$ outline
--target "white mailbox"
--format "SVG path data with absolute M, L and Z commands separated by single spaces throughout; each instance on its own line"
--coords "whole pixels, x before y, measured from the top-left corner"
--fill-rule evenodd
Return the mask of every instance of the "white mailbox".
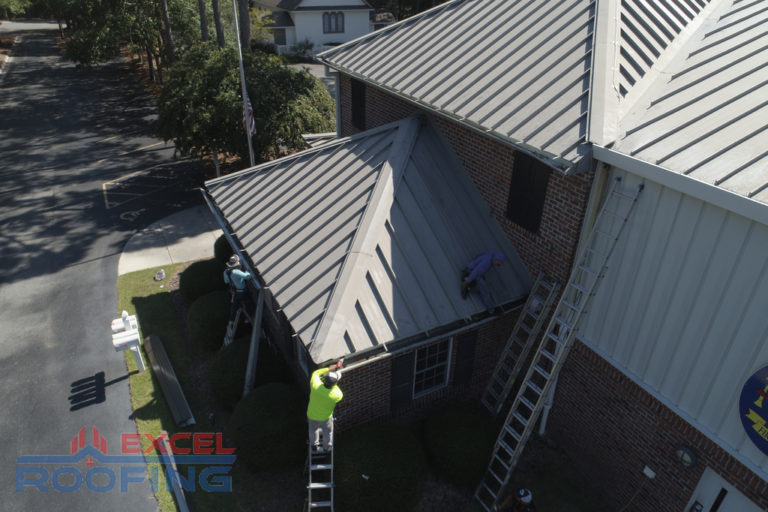
M 128 314 L 125 310 L 120 318 L 116 319 L 111 322 L 113 347 L 117 351 L 131 350 L 135 359 L 137 367 L 139 371 L 144 371 L 146 368 L 140 351 L 141 339 L 138 328 L 138 323 L 136 317 Z

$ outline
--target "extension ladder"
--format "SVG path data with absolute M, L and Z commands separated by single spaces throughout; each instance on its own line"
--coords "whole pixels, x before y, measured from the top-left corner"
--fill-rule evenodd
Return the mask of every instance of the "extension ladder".
M 225 346 L 229 345 L 233 340 L 238 326 L 241 313 L 243 311 L 242 307 L 237 310 L 234 320 L 230 320 L 228 323 L 224 341 Z
M 604 274 L 610 257 L 643 188 L 641 184 L 633 195 L 619 191 L 620 178 L 617 178 L 595 221 L 593 228 L 578 258 L 562 296 L 547 327 L 503 425 L 494 447 L 490 463 L 482 480 L 475 493 L 475 498 L 486 512 L 490 512 L 497 503 L 500 493 L 507 485 L 513 471 L 534 428 L 543 404 L 543 398 L 549 393 L 552 384 L 564 362 L 575 338 L 579 324 L 589 300 L 595 293 L 597 286 Z
M 307 463 L 309 476 L 308 488 L 308 511 L 315 510 L 313 509 L 334 512 L 334 450 L 332 445 L 330 452 L 319 452 L 314 450 L 310 441 Z
M 541 270 L 538 275 L 503 350 L 481 399 L 481 403 L 495 416 L 500 412 L 527 357 L 548 315 L 560 285 L 559 281 L 550 284 L 545 278 L 545 271 Z

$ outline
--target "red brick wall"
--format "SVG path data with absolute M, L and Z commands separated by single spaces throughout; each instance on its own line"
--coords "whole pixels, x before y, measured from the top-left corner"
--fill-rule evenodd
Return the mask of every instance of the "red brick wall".
M 564 177 L 556 172 L 552 172 L 549 180 L 539 234 L 534 234 L 506 219 L 506 210 L 515 152 L 511 147 L 441 116 L 431 115 L 434 123 L 446 138 L 492 210 L 496 218 L 514 245 L 530 272 L 535 275 L 543 268 L 553 277 L 566 280 L 570 271 L 593 176 L 592 172 L 569 177 Z M 371 128 L 399 120 L 421 110 L 417 106 L 369 85 L 366 90 L 366 129 Z M 341 133 L 345 136 L 359 132 L 351 123 L 350 77 L 342 75 L 340 82 Z
M 449 400 L 462 400 L 478 398 L 488 381 L 502 347 L 518 313 L 512 313 L 479 327 L 475 347 L 475 351 L 470 382 L 464 386 L 456 386 L 451 383 L 444 388 L 413 400 L 411 404 L 394 415 L 390 414 L 391 372 L 393 357 L 385 357 L 363 366 L 345 372 L 340 385 L 345 396 L 336 409 L 337 427 L 341 430 L 375 419 L 386 418 L 410 420 L 422 417 L 436 406 Z M 456 337 L 454 339 L 449 380 L 453 379 L 457 347 Z M 414 354 L 416 349 L 397 354 Z
M 687 422 L 585 345 L 577 341 L 560 375 L 554 404 L 548 425 L 548 434 L 567 450 L 580 471 L 609 493 L 607 497 L 618 508 L 625 505 L 636 492 L 645 477 L 642 472 L 647 464 L 657 476 L 646 483 L 627 511 L 660 512 L 683 511 L 706 467 L 710 467 L 746 496 L 762 507 L 768 509 L 768 484 Z M 674 457 L 675 447 L 688 444 L 699 458 L 694 468 L 684 468 Z

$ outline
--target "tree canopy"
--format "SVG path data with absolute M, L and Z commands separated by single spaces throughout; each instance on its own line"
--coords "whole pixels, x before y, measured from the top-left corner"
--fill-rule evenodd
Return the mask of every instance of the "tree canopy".
M 230 47 L 220 48 L 212 41 L 192 45 L 169 70 L 159 101 L 158 134 L 166 140 L 173 140 L 178 150 L 185 155 L 201 156 L 217 152 L 241 156 L 247 159 L 248 152 L 246 135 L 242 123 L 242 101 L 237 51 Z M 255 52 L 243 56 L 248 93 L 255 113 L 257 134 L 253 136 L 254 151 L 258 159 L 263 161 L 279 154 L 281 145 L 290 150 L 303 148 L 302 133 L 328 132 L 334 129 L 334 103 L 323 84 L 310 75 L 284 66 L 276 56 Z

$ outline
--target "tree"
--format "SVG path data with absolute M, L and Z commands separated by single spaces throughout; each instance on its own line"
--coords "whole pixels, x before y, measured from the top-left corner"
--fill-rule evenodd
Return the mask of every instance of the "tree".
M 239 29 L 240 43 L 242 47 L 242 51 L 246 53 L 250 52 L 250 27 L 249 4 L 248 0 L 237 0 L 239 23 Z
M 201 39 L 203 41 L 208 41 L 210 38 L 208 31 L 208 24 L 207 17 L 205 0 L 198 0 L 198 6 L 200 19 Z
M 233 48 L 219 48 L 213 41 L 193 45 L 170 69 L 159 99 L 158 135 L 166 140 L 172 140 L 182 154 L 197 156 L 222 153 L 248 158 L 247 138 L 242 123 L 242 102 L 237 54 Z M 276 56 L 253 52 L 243 56 L 248 91 L 255 113 L 257 132 L 253 139 L 255 155 L 262 161 L 279 154 L 282 146 L 292 150 L 304 148 L 301 134 L 332 131 L 334 127 L 334 103 L 323 84 L 309 74 L 284 67 Z
M 25 12 L 26 10 L 31 4 L 29 0 L 0 0 L 0 16 L 7 19 L 12 18 Z
M 219 0 L 211 0 L 212 6 L 212 10 L 214 19 L 214 23 L 217 37 L 217 43 L 219 47 L 224 47 L 226 43 L 222 22 L 220 9 Z

